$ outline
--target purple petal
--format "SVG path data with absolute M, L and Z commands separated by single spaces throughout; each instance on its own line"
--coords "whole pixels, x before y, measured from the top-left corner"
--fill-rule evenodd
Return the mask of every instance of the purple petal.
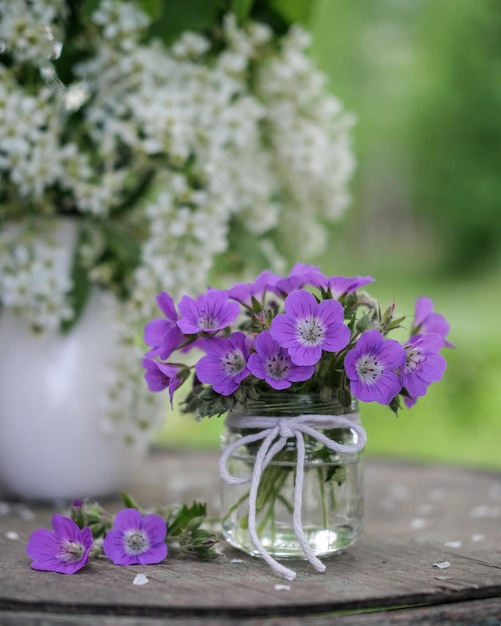
M 152 320 L 145 325 L 144 334 L 144 339 L 145 343 L 149 346 L 159 346 L 161 342 L 166 331 L 172 328 L 172 324 L 166 320 L 161 318 L 157 318 Z
M 265 380 L 269 386 L 276 390 L 282 390 L 290 387 L 291 386 L 291 382 L 285 378 L 279 379 L 268 376 L 267 377 L 266 375 Z
M 373 278 L 369 276 L 346 277 L 342 276 L 333 276 L 328 279 L 328 286 L 334 298 L 339 298 L 344 295 L 349 295 L 361 287 L 373 282 L 375 282 Z
M 284 305 L 284 309 L 287 315 L 303 320 L 315 315 L 317 310 L 318 304 L 316 298 L 310 292 L 303 290 L 297 290 L 289 294 L 285 300 Z
M 270 331 L 263 331 L 256 337 L 255 346 L 256 350 L 260 356 L 267 357 L 271 354 L 279 351 L 280 346 L 273 338 Z
M 126 551 L 123 531 L 112 529 L 107 532 L 103 542 L 103 550 L 105 554 L 114 564 L 121 565 L 131 565 L 137 563 L 136 555 L 129 555 Z
M 319 346 L 308 346 L 300 344 L 287 348 L 291 359 L 294 364 L 302 366 L 311 366 L 317 363 L 320 359 L 322 355 L 322 348 Z
M 69 518 L 55 513 L 52 517 L 52 523 L 55 533 L 56 539 L 66 539 L 72 541 L 80 541 L 80 537 L 81 531 L 77 524 Z
M 272 273 L 270 270 L 265 270 L 259 275 L 253 283 L 239 283 L 235 285 L 229 290 L 227 292 L 228 297 L 241 303 L 250 306 L 253 297 L 259 300 L 261 300 L 267 292 L 276 293 L 276 283 L 281 277 Z
M 195 334 L 199 332 L 200 328 L 198 322 L 200 308 L 196 301 L 188 296 L 183 296 L 178 306 L 181 317 L 176 323 L 183 333 L 190 334 Z
M 53 559 L 59 550 L 59 542 L 56 538 L 54 533 L 46 529 L 38 529 L 32 533 L 27 544 L 26 549 L 27 554 L 35 561 L 42 561 L 46 559 Z
M 114 521 L 114 529 L 123 533 L 124 532 L 130 530 L 135 530 L 141 528 L 143 517 L 140 511 L 136 509 L 132 508 L 125 508 L 116 514 Z
M 396 369 L 403 365 L 406 357 L 405 350 L 401 344 L 398 341 L 390 339 L 385 339 L 381 345 L 378 355 L 378 360 L 384 365 L 386 369 Z
M 322 343 L 322 348 L 329 352 L 336 352 L 345 348 L 349 342 L 351 334 L 347 326 L 341 323 L 337 324 L 332 324 L 327 328 L 325 337 Z
M 265 380 L 266 375 L 264 363 L 260 355 L 254 353 L 250 355 L 247 366 L 251 373 L 257 378 Z
M 166 523 L 164 519 L 158 515 L 154 514 L 147 514 L 142 521 L 142 527 L 144 531 L 148 534 L 151 544 L 163 543 L 167 533 L 167 528 Z
M 416 302 L 415 308 L 415 312 L 414 325 L 419 326 L 432 314 L 433 310 L 433 303 L 431 299 L 426 297 L 419 297 Z
M 288 373 L 287 377 L 289 381 L 294 382 L 302 382 L 307 380 L 313 376 L 314 372 L 314 366 L 298 366 L 294 364 L 291 364 L 291 367 Z
M 159 563 L 165 559 L 167 555 L 167 545 L 163 542 L 151 546 L 148 550 L 141 554 L 136 555 L 137 561 L 140 564 L 144 565 L 155 564 Z
M 356 348 L 357 354 L 363 354 L 369 352 L 384 342 L 384 337 L 379 331 L 375 330 L 368 330 L 362 334 L 357 343 Z
M 177 321 L 178 317 L 174 302 L 172 298 L 169 294 L 165 292 L 161 292 L 156 299 L 159 307 L 165 315 L 167 319 L 171 320 L 173 322 Z
M 319 303 L 317 309 L 317 315 L 320 321 L 326 326 L 335 323 L 343 323 L 344 319 L 344 307 L 336 300 L 324 300 Z
M 297 323 L 295 319 L 285 314 L 278 314 L 272 321 L 270 330 L 271 336 L 280 346 L 288 348 L 293 347 L 298 343 L 298 334 L 296 324 Z

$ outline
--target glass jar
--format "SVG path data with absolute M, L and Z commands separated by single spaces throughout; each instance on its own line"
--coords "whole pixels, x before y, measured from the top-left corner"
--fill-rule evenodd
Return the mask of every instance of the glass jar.
M 363 528 L 363 451 L 351 452 L 332 450 L 315 436 L 303 433 L 305 455 L 302 474 L 301 529 L 312 553 L 317 556 L 328 555 L 344 550 L 353 543 Z M 272 392 L 249 405 L 231 412 L 222 439 L 223 452 L 233 448 L 226 460 L 226 468 L 231 476 L 241 480 L 252 475 L 263 439 L 249 441 L 260 432 L 258 428 L 248 428 L 248 417 L 286 418 L 286 426 L 299 416 L 333 416 L 326 427 L 313 426 L 316 432 L 327 437 L 338 448 L 354 449 L 362 447 L 365 442 L 365 433 L 360 425 L 357 402 L 354 398 L 348 408 L 332 400 L 327 402 L 314 395 L 290 395 Z M 255 528 L 262 547 L 270 556 L 278 558 L 305 557 L 305 552 L 298 540 L 297 526 L 293 523 L 295 500 L 298 504 L 295 489 L 298 472 L 298 439 L 289 434 L 284 445 L 261 471 L 255 499 Z M 264 556 L 256 546 L 249 531 L 249 479 L 239 485 L 222 481 L 222 531 L 225 538 L 231 545 L 253 556 Z M 269 440 L 272 447 L 281 436 L 277 435 Z

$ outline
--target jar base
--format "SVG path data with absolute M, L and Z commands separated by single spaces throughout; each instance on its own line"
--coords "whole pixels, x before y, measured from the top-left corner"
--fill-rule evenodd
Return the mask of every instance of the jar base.
M 304 533 L 310 547 L 316 556 L 323 557 L 341 552 L 353 544 L 362 530 L 362 526 L 339 525 L 334 529 L 305 528 Z M 275 528 L 273 535 L 260 537 L 260 541 L 265 549 L 271 556 L 282 559 L 293 558 L 306 558 L 299 544 L 292 528 Z M 247 529 L 233 526 L 223 527 L 223 536 L 230 545 L 256 558 L 261 556 L 252 542 Z

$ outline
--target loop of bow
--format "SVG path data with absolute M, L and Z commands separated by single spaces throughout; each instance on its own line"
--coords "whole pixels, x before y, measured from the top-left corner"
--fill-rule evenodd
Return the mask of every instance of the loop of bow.
M 296 439 L 297 456 L 296 461 L 296 473 L 294 494 L 293 527 L 295 535 L 307 559 L 320 572 L 325 571 L 325 566 L 313 553 L 305 536 L 301 521 L 302 495 L 304 475 L 305 451 L 304 434 L 317 440 L 331 450 L 343 454 L 355 454 L 362 450 L 366 443 L 366 432 L 362 426 L 346 416 L 306 415 L 278 418 L 257 416 L 253 417 L 235 416 L 230 415 L 225 422 L 229 428 L 248 429 L 258 429 L 258 432 L 242 436 L 226 447 L 221 456 L 219 465 L 221 477 L 226 483 L 236 485 L 251 483 L 249 494 L 248 527 L 252 541 L 257 551 L 274 570 L 288 580 L 294 580 L 297 573 L 277 562 L 262 545 L 258 537 L 256 527 L 256 517 L 257 495 L 262 474 L 273 459 L 285 446 L 289 439 Z M 232 476 L 227 469 L 227 462 L 234 452 L 242 446 L 247 446 L 258 441 L 262 441 L 256 454 L 253 470 L 249 475 L 241 477 Z M 331 439 L 317 429 L 350 429 L 356 436 L 354 444 L 343 444 Z

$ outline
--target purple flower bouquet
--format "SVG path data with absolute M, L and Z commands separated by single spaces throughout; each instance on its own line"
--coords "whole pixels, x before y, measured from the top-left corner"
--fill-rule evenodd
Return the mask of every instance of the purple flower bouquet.
M 361 456 L 366 436 L 358 417 L 358 401 L 380 403 L 397 412 L 403 403 L 409 408 L 425 394 L 430 384 L 441 379 L 447 364 L 440 350 L 453 346 L 446 339 L 450 327 L 428 298 L 418 298 L 408 338 L 403 342 L 387 337 L 392 331 L 403 328 L 404 318 L 396 315 L 394 304 L 385 309 L 362 289 L 374 280 L 370 277 L 325 276 L 318 267 L 296 264 L 287 277 L 264 271 L 252 283 L 238 284 L 227 290 L 210 289 L 195 298 L 183 296 L 177 306 L 166 292 L 156 298 L 164 316 L 150 321 L 145 328 L 145 342 L 150 348 L 144 358 L 145 377 L 151 392 L 169 390 L 171 402 L 178 388 L 191 381 L 182 409 L 201 417 L 227 414 L 227 435 L 219 469 L 227 490 L 223 490 L 223 531 L 228 542 L 266 560 L 278 572 L 291 580 L 295 574 L 272 557 L 306 556 L 317 570 L 325 568 L 316 556 L 337 551 L 350 545 L 362 529 Z M 199 349 L 197 361 L 192 366 L 186 364 L 186 352 Z

